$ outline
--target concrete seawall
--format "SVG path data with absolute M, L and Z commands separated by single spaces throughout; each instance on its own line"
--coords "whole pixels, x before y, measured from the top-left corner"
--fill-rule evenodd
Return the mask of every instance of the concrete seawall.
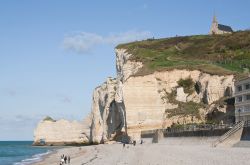
M 244 127 L 241 137 L 241 141 L 250 141 L 250 127 Z
M 212 130 L 203 130 L 191 131 L 175 132 L 164 132 L 164 137 L 209 137 L 220 136 L 227 132 L 230 129 L 216 129 Z M 142 132 L 142 133 L 141 137 L 144 138 L 150 138 L 154 136 L 154 132 L 149 131 L 147 132 Z M 250 133 L 250 130 L 249 131 Z

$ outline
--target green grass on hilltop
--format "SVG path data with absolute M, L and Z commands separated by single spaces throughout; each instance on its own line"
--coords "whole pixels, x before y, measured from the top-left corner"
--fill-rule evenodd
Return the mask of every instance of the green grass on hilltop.
M 49 121 L 56 122 L 56 120 L 55 120 L 49 116 L 47 116 L 42 120 L 45 121 Z
M 118 45 L 117 48 L 122 48 L 127 49 L 128 53 L 132 53 L 131 60 L 143 62 L 144 66 L 137 75 L 143 75 L 151 73 L 155 71 L 167 70 L 176 69 L 185 69 L 192 70 L 197 69 L 207 73 L 213 74 L 224 75 L 230 74 L 241 75 L 244 73 L 248 73 L 250 69 L 250 31 L 239 31 L 232 34 L 222 35 L 201 35 L 191 36 L 177 37 L 162 39 L 151 39 L 124 44 Z

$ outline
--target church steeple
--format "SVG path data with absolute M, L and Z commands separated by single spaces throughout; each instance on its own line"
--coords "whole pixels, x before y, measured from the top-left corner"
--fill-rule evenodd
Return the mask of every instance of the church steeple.
M 217 19 L 215 14 L 214 13 L 213 19 L 213 23 L 217 23 Z
M 211 35 L 216 34 L 224 34 L 228 33 L 226 34 L 231 34 L 233 31 L 231 27 L 226 25 L 219 24 L 216 17 L 215 12 L 213 18 L 213 19 L 209 34 Z

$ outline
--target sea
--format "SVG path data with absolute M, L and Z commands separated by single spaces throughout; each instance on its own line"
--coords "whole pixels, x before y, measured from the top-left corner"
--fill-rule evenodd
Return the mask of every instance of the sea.
M 29 165 L 31 164 L 42 160 L 42 157 L 52 152 L 53 152 L 54 149 L 50 147 L 38 147 L 32 146 L 33 141 L 0 141 L 0 165 Z

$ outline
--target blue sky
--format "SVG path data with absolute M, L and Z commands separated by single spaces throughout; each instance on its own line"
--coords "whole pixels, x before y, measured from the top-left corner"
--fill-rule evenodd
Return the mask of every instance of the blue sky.
M 42 0 L 38 1 L 26 0 L 0 0 L 0 7 L 0 121 L 0 140 L 33 140 L 33 130 L 39 120 L 48 115 L 56 119 L 62 118 L 80 120 L 90 112 L 92 95 L 93 90 L 110 76 L 115 77 L 115 61 L 114 46 L 120 43 L 144 39 L 150 37 L 160 38 L 178 35 L 208 34 L 213 14 L 215 12 L 220 23 L 231 25 L 234 30 L 250 28 L 250 15 L 249 11 L 250 1 L 246 0 L 166 0 L 128 0 L 124 1 L 118 0 L 100 1 L 94 0 L 88 1 L 76 0 L 72 1 L 66 0 Z

